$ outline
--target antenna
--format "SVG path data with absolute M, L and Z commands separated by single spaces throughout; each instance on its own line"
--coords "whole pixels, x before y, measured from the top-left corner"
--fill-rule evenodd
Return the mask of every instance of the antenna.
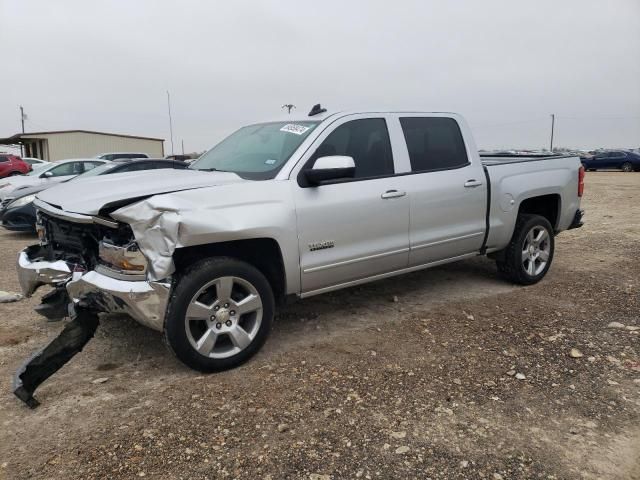
M 322 104 L 318 104 L 314 105 L 308 115 L 309 116 L 314 116 L 319 114 L 324 113 L 327 111 L 326 108 L 322 108 L 321 105 Z

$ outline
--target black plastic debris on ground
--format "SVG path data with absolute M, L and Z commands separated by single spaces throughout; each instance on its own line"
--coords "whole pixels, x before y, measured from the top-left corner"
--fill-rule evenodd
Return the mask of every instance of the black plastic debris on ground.
M 78 307 L 72 320 L 66 325 L 59 335 L 44 348 L 34 353 L 20 368 L 13 377 L 13 391 L 16 396 L 32 409 L 37 407 L 40 403 L 33 396 L 37 387 L 56 372 L 73 357 L 80 352 L 94 335 L 99 323 L 98 315 L 94 311 Z

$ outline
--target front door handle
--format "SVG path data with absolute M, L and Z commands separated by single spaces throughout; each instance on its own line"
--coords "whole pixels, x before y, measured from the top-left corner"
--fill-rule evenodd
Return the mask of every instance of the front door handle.
M 381 195 L 382 200 L 383 199 L 387 199 L 396 198 L 402 197 L 406 195 L 406 192 L 402 191 L 394 190 L 389 190 L 385 192 Z
M 474 179 L 469 179 L 471 180 L 466 181 L 464 185 L 465 188 L 472 188 L 477 187 L 482 185 L 482 182 Z

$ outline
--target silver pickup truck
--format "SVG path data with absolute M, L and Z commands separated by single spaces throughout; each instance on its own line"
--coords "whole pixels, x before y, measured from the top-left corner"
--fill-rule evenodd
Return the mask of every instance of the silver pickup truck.
M 582 225 L 581 199 L 584 173 L 578 157 L 480 157 L 465 121 L 457 114 L 387 111 L 330 113 L 316 105 L 308 116 L 244 126 L 206 153 L 187 170 L 169 172 L 162 170 L 97 177 L 45 190 L 36 201 L 40 242 L 19 253 L 18 272 L 24 294 L 31 295 L 41 284 L 55 285 L 38 309 L 47 317 L 61 316 L 103 312 L 124 312 L 150 328 L 164 332 L 169 347 L 183 363 L 197 370 L 212 371 L 234 367 L 255 354 L 267 338 L 277 305 L 289 296 L 306 297 L 483 254 L 495 260 L 499 274 L 518 284 L 533 284 L 545 276 L 554 256 L 554 238 L 559 232 Z

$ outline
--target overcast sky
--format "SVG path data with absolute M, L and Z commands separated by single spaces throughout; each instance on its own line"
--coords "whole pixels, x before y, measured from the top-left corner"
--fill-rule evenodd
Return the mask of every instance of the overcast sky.
M 294 103 L 302 114 L 318 101 L 331 110 L 382 108 L 459 112 L 467 117 L 480 148 L 548 147 L 551 113 L 556 113 L 556 145 L 585 148 L 608 147 L 640 147 L 640 0 L 590 0 L 344 1 L 172 1 L 0 0 L 0 138 L 19 132 L 19 103 L 27 113 L 26 131 L 86 129 L 166 138 L 165 151 L 170 151 L 166 90 L 171 92 L 176 153 L 183 138 L 186 151 L 206 149 L 243 124 L 281 115 L 281 104 Z

